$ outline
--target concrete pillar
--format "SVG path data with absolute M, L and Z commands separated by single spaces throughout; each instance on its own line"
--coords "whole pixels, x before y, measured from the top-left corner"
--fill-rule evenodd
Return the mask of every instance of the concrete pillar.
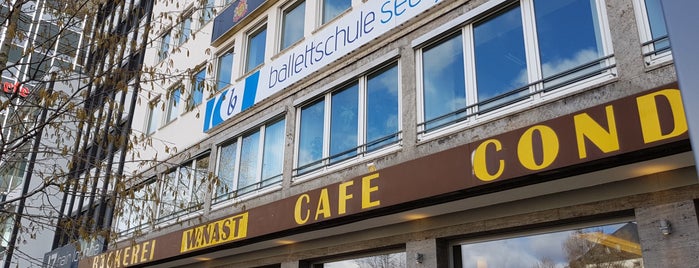
M 448 246 L 446 242 L 435 239 L 425 239 L 427 240 L 413 241 L 406 242 L 406 268 L 417 268 L 448 267 Z M 422 256 L 420 261 L 418 261 L 418 253 Z
M 692 199 L 680 202 L 665 204 L 649 207 L 636 208 L 636 215 L 645 268 L 646 267 L 652 267 L 677 268 L 692 267 L 699 268 L 699 221 L 697 215 L 697 205 Z M 670 223 L 670 234 L 664 235 L 660 227 L 662 219 Z
M 282 262 L 281 264 L 281 268 L 301 268 L 300 264 L 299 266 L 299 261 L 292 261 L 288 262 Z

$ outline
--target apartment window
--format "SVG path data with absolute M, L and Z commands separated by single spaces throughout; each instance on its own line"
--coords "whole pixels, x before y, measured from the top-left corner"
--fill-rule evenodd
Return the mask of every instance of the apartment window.
M 168 57 L 171 36 L 170 32 L 166 32 L 160 39 L 160 48 L 158 54 L 159 58 L 159 62 L 166 58 Z
M 423 107 L 419 127 L 422 134 L 462 121 L 474 120 L 490 112 L 501 111 L 512 105 L 554 94 L 556 89 L 569 88 L 603 78 L 610 78 L 614 63 L 611 52 L 606 23 L 601 13 L 604 9 L 594 0 L 571 0 L 559 1 L 523 0 L 482 17 L 435 42 L 429 43 L 418 51 L 421 74 L 419 83 L 422 88 L 420 96 Z
M 638 236 L 637 224 L 633 222 L 626 222 L 597 226 L 591 226 L 580 228 L 573 228 L 545 233 L 525 234 L 504 239 L 457 243 L 453 248 L 453 262 L 455 268 L 475 267 L 633 267 L 640 268 L 644 267 L 641 248 Z
M 322 0 L 322 25 L 330 21 L 351 7 L 351 0 Z
M 173 121 L 179 115 L 179 111 L 181 95 L 182 90 L 181 87 L 179 87 L 175 89 L 169 94 L 168 100 L 168 104 L 166 108 L 166 124 Z
M 634 2 L 637 15 L 637 21 L 639 25 L 639 32 L 643 48 L 643 52 L 649 65 L 660 60 L 666 60 L 670 58 L 670 45 L 663 12 L 661 7 L 660 0 L 635 0 Z
M 204 7 L 201 12 L 201 25 L 203 26 L 214 18 L 215 12 L 214 7 L 215 9 L 215 4 L 216 0 L 207 0 Z
M 396 63 L 362 77 L 338 89 L 326 94 L 321 98 L 299 109 L 299 138 L 296 174 L 300 175 L 365 153 L 372 152 L 392 144 L 396 144 L 399 140 L 400 124 L 398 69 Z
M 282 174 L 285 120 L 281 119 L 261 126 L 222 145 L 219 149 L 217 169 L 218 182 L 216 196 L 216 201 L 223 201 L 280 183 Z
M 191 34 L 191 29 L 192 19 L 191 14 L 186 14 L 188 15 L 185 15 L 181 22 L 180 21 L 178 32 L 179 32 L 178 41 L 178 45 L 181 45 L 186 42 L 190 38 Z
M 124 196 L 120 203 L 122 205 L 120 215 L 117 220 L 116 229 L 118 233 L 127 233 L 134 230 L 141 230 L 152 221 L 155 214 L 155 201 L 157 197 L 156 191 L 157 187 L 155 176 L 145 182 L 129 189 Z
M 162 110 L 159 104 L 159 99 L 152 100 L 154 101 L 149 102 L 149 109 L 147 122 L 146 127 L 146 134 L 150 135 L 151 134 L 153 133 L 158 129 L 161 117 L 162 111 Z
M 158 218 L 161 220 L 166 220 L 191 211 L 199 209 L 204 201 L 208 180 L 208 175 L 209 155 L 207 154 L 190 161 L 189 161 L 163 174 L 161 187 L 160 202 Z
M 305 1 L 301 1 L 283 11 L 282 26 L 282 31 L 281 48 L 282 50 L 290 46 L 303 38 L 304 34 L 305 10 Z
M 202 69 L 194 75 L 192 83 L 190 96 L 187 100 L 188 104 L 187 106 L 187 110 L 191 110 L 201 104 L 203 100 L 203 93 L 205 88 L 206 76 L 206 69 Z
M 261 65 L 264 61 L 265 54 L 266 36 L 266 25 L 253 32 L 248 36 L 247 51 L 247 60 L 245 72 L 249 72 Z
M 218 58 L 217 79 L 218 83 L 217 90 L 220 90 L 225 88 L 233 83 L 233 74 L 232 76 L 233 68 L 233 61 L 234 57 L 233 48 L 223 54 Z

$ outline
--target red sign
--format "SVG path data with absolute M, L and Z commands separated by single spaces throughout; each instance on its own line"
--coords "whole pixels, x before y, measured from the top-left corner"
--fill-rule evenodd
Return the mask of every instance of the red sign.
M 13 94 L 16 93 L 21 97 L 25 97 L 29 96 L 30 92 L 29 88 L 20 85 L 19 83 L 3 82 L 3 86 L 2 87 L 4 92 L 9 94 Z

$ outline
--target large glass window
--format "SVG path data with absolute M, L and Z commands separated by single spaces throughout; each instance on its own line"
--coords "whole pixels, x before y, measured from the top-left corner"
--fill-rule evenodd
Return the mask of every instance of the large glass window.
M 191 13 L 190 13 L 183 18 L 179 25 L 179 32 L 178 45 L 180 45 L 184 43 L 190 38 L 191 34 L 191 26 L 192 22 Z
M 206 0 L 205 6 L 202 8 L 200 17 L 201 22 L 201 26 L 205 25 L 207 23 L 212 20 L 215 14 L 215 4 L 216 0 Z
M 160 48 L 158 54 L 159 58 L 159 62 L 166 58 L 168 57 L 171 36 L 169 31 L 161 37 L 160 42 Z
M 219 57 L 218 62 L 217 74 L 216 78 L 218 82 L 217 85 L 217 90 L 220 90 L 232 84 L 233 78 L 232 71 L 233 73 L 233 67 L 234 51 L 231 49 Z
M 248 36 L 247 57 L 247 62 L 245 71 L 248 72 L 254 69 L 260 65 L 264 62 L 265 51 L 266 41 L 266 26 L 262 26 L 261 28 L 252 33 Z
M 216 202 L 236 197 L 281 182 L 284 141 L 284 120 L 278 120 L 260 127 L 239 137 L 235 138 L 219 147 L 219 154 L 217 166 L 217 172 L 218 180 Z
M 305 10 L 305 1 L 301 1 L 296 4 L 288 8 L 283 12 L 282 24 L 282 31 L 281 48 L 282 50 L 290 46 L 303 38 L 304 34 Z
M 420 98 L 423 106 L 423 112 L 419 129 L 421 134 L 458 122 L 474 120 L 480 116 L 526 100 L 540 99 L 551 94 L 554 90 L 564 88 L 576 88 L 595 79 L 612 78 L 611 69 L 615 65 L 609 48 L 606 21 L 600 13 L 605 9 L 595 0 L 564 0 L 560 1 L 522 0 L 480 17 L 476 17 L 473 22 L 438 40 L 427 44 L 418 52 L 422 74 Z
M 397 65 L 393 64 L 356 80 L 325 95 L 320 99 L 300 108 L 299 117 L 299 138 L 296 174 L 300 175 L 361 154 L 374 151 L 399 141 L 399 98 L 398 69 Z
M 160 203 L 158 217 L 161 220 L 166 220 L 197 209 L 203 204 L 206 188 L 208 181 L 208 175 L 209 154 L 203 156 L 187 162 L 163 174 L 160 192 Z
M 660 0 L 635 0 L 635 5 L 637 16 L 637 21 L 639 25 L 639 31 L 644 53 L 647 58 L 647 63 L 652 64 L 657 59 L 669 59 L 670 46 L 664 16 L 660 2 Z
M 151 178 L 145 182 L 129 189 L 120 202 L 121 208 L 116 227 L 117 232 L 123 233 L 127 233 L 131 231 L 144 229 L 144 226 L 152 222 L 155 214 L 155 200 L 157 199 L 156 188 L 156 178 Z
M 179 87 L 175 89 L 169 94 L 168 100 L 168 104 L 166 108 L 166 118 L 165 116 L 166 122 L 164 123 L 168 123 L 172 121 L 178 117 L 180 104 L 181 92 L 182 91 L 180 87 Z
M 351 0 L 322 0 L 322 24 L 325 24 L 339 15 L 343 12 L 351 7 Z
M 162 110 L 159 103 L 159 99 L 157 99 L 150 102 L 149 103 L 149 109 L 147 121 L 146 126 L 146 134 L 151 134 L 155 132 L 158 128 L 160 125 Z
M 194 75 L 192 83 L 190 96 L 187 100 L 188 104 L 187 110 L 191 110 L 201 104 L 203 100 L 203 95 L 205 87 L 206 71 L 204 68 Z
M 458 268 L 499 267 L 569 267 L 574 268 L 581 267 L 629 267 L 640 268 L 644 267 L 636 222 L 623 223 L 574 229 L 564 231 L 509 238 L 505 239 L 463 244 L 454 247 L 454 267 Z

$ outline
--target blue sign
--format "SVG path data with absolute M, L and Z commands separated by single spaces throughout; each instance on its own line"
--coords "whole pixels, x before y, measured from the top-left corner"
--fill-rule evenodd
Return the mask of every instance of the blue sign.
M 232 3 L 215 18 L 214 21 L 212 37 L 211 42 L 213 42 L 222 36 L 248 15 L 259 7 L 266 1 L 264 0 L 237 0 Z

